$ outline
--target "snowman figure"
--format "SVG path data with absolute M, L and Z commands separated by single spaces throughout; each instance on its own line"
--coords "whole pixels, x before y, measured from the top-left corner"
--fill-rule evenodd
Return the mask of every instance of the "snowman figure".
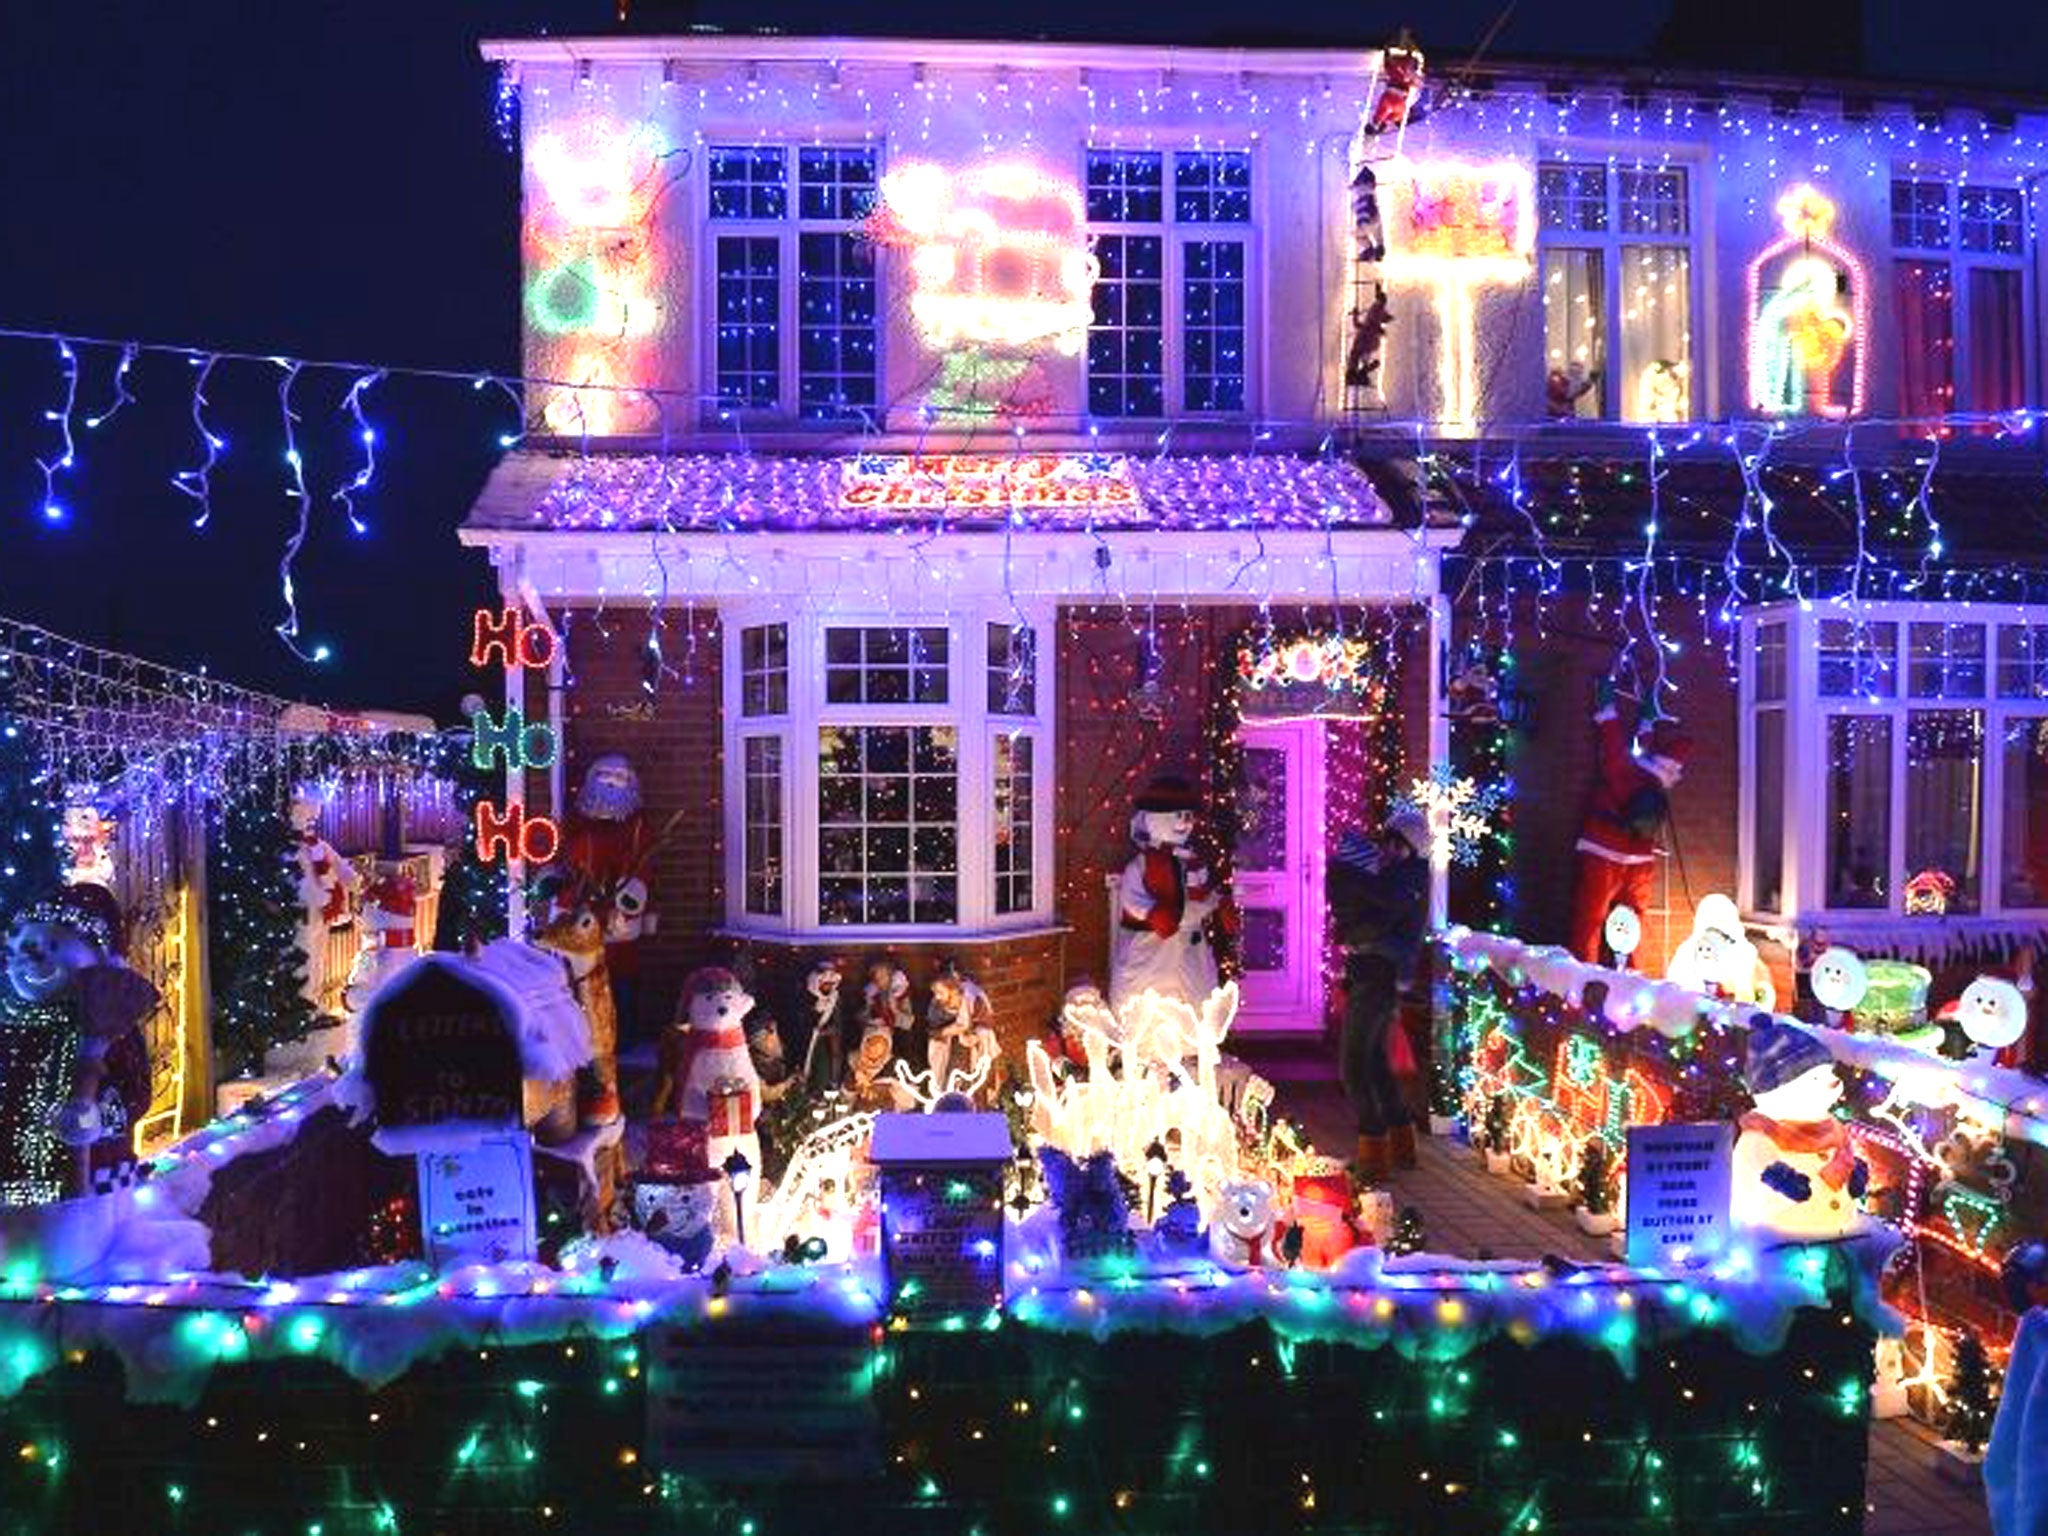
M 1738 1224 L 1793 1241 L 1829 1240 L 1850 1235 L 1860 1223 L 1858 1202 L 1868 1184 L 1869 1168 L 1857 1155 L 1845 1126 L 1831 1113 L 1843 1090 L 1830 1052 L 1808 1031 L 1758 1014 L 1750 1026 L 1744 1073 L 1756 1108 L 1741 1117 L 1733 1162 L 1734 1220 Z
M 1211 875 L 1190 846 L 1197 826 L 1195 792 L 1185 779 L 1166 775 L 1155 779 L 1136 800 L 1129 831 L 1139 849 L 1123 869 L 1117 888 L 1118 924 L 1112 939 L 1110 1004 L 1117 1009 L 1147 989 L 1199 1009 L 1218 984 L 1217 961 L 1204 927 L 1221 902 Z
M 1823 950 L 1813 963 L 1810 973 L 1810 982 L 1815 998 L 1825 1011 L 1826 1022 L 1831 1026 L 1848 1030 L 1855 1029 L 1854 1011 L 1864 999 L 1869 985 L 1867 969 L 1859 956 L 1852 950 L 1840 945 L 1833 945 Z
M 722 1240 L 735 1241 L 753 1226 L 753 1186 L 762 1162 L 756 1126 L 762 1103 L 761 1084 L 745 1034 L 744 1021 L 755 1002 L 732 970 L 707 966 L 691 974 L 684 984 L 678 1019 L 664 1035 L 654 1108 L 657 1118 L 673 1107 L 682 1119 L 706 1126 L 705 1161 L 717 1172 L 738 1152 L 753 1174 L 729 1179 L 720 1192 L 718 1228 Z
M 343 1001 L 352 1015 L 358 1015 L 384 981 L 406 968 L 416 958 L 415 921 L 418 895 L 414 882 L 399 865 L 381 866 L 377 875 L 364 890 L 363 939 L 344 990 Z
M 1624 903 L 1617 903 L 1608 913 L 1604 924 L 1603 935 L 1608 948 L 1614 956 L 1615 970 L 1624 971 L 1631 969 L 1631 958 L 1640 945 L 1642 933 L 1640 916 L 1634 908 Z
M 1992 1060 L 2009 1047 L 2015 1046 L 2025 1037 L 2029 1019 L 2027 998 L 2015 983 L 1995 976 L 1979 975 L 1952 1005 L 1942 1011 L 1942 1016 L 1955 1019 L 1970 1043 L 1969 1059 Z

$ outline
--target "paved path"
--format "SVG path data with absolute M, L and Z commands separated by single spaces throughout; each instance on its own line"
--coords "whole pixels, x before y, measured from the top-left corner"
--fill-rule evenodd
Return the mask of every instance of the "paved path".
M 1429 1250 L 1461 1257 L 1516 1257 L 1552 1252 L 1578 1260 L 1607 1256 L 1605 1241 L 1580 1233 L 1565 1210 L 1533 1211 L 1522 1202 L 1519 1183 L 1487 1174 L 1480 1160 L 1461 1145 L 1423 1137 L 1419 1142 L 1419 1168 L 1394 1176 L 1397 1201 L 1421 1207 Z M 1911 1420 L 1899 1419 L 1872 1423 L 1865 1536 L 1989 1536 L 1990 1528 L 1980 1494 L 1954 1486 L 1931 1470 L 1928 1438 Z M 1315 1146 L 1348 1157 L 1355 1143 L 1346 1108 L 1335 1083 L 1312 1081 L 1279 1084 L 1278 1111 L 1301 1123 Z

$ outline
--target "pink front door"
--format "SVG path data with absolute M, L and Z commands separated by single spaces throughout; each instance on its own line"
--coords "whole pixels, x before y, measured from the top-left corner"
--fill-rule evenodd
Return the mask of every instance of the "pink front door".
M 1237 1029 L 1260 1032 L 1319 1032 L 1323 1026 L 1324 990 L 1322 968 L 1325 922 L 1323 879 L 1324 833 L 1322 810 L 1323 725 L 1318 721 L 1244 725 L 1239 736 L 1244 755 L 1244 786 L 1239 803 L 1240 823 L 1233 859 L 1234 896 L 1243 917 L 1240 944 L 1244 965 Z

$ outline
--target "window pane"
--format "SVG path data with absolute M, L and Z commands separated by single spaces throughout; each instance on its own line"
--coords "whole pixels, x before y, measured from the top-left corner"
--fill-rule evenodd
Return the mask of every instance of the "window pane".
M 1097 235 L 1092 239 L 1100 270 L 1093 291 L 1093 312 L 1088 341 L 1088 383 L 1089 413 L 1105 417 L 1156 417 L 1164 415 L 1164 318 L 1163 237 L 1155 235 Z
M 777 237 L 720 236 L 715 243 L 716 365 L 716 387 L 720 401 L 747 408 L 774 409 L 779 391 L 780 281 L 781 244 Z
M 714 220 L 733 219 L 780 220 L 787 213 L 787 165 L 785 152 L 779 147 L 751 146 L 714 146 L 708 150 L 710 214 Z
M 1786 698 L 1787 676 L 1787 626 L 1781 622 L 1758 625 L 1755 641 L 1754 698 L 1757 703 L 1781 702 Z
M 1540 227 L 1546 231 L 1602 232 L 1607 229 L 1607 175 L 1605 167 L 1551 164 L 1539 167 L 1538 196 Z
M 958 732 L 953 726 L 823 726 L 819 728 L 820 922 L 826 925 L 948 923 L 957 920 Z
M 1250 223 L 1251 214 L 1251 159 L 1249 153 L 1238 151 L 1182 152 L 1175 155 L 1175 220 L 1180 223 Z
M 1683 236 L 1689 232 L 1689 209 L 1687 195 L 1687 173 L 1678 167 L 1653 170 L 1621 170 L 1618 174 L 1618 194 L 1621 232 L 1625 234 Z
M 1034 631 L 1023 624 L 992 624 L 987 625 L 987 709 L 992 714 L 1029 716 L 1035 714 L 1036 648 Z
M 873 148 L 810 147 L 798 151 L 799 218 L 809 221 L 857 222 L 866 218 L 875 205 L 878 188 L 878 154 Z
M 1998 630 L 1997 675 L 1997 695 L 2003 699 L 2025 699 L 2048 698 L 2048 625 L 2001 625 Z
M 826 700 L 828 704 L 945 704 L 949 698 L 949 632 L 942 626 L 918 627 L 828 628 L 826 632 Z
M 747 913 L 780 916 L 783 910 L 782 841 L 782 743 L 778 737 L 747 737 L 744 742 L 744 905 Z
M 873 418 L 878 398 L 878 307 L 873 242 L 853 232 L 805 232 L 798 238 L 798 392 L 800 413 L 807 419 Z
M 1990 412 L 2017 410 L 2026 401 L 2023 310 L 2023 274 L 2020 269 L 1980 267 L 1969 270 L 1969 368 L 1967 408 L 1973 411 Z
M 1164 156 L 1158 151 L 1089 150 L 1086 155 L 1085 215 L 1090 223 L 1161 223 L 1164 218 L 1163 182 Z
M 1033 904 L 1034 841 L 1033 836 L 1033 739 L 1027 735 L 1004 733 L 995 737 L 993 754 L 995 910 L 999 915 L 1029 911 Z
M 1904 259 L 1894 262 L 1894 288 L 1901 367 L 1900 400 L 1902 415 L 1939 417 L 1953 409 L 1955 352 L 1954 323 L 1954 296 L 1950 264 L 1946 260 Z
M 1604 311 L 1604 257 L 1599 250 L 1550 247 L 1542 253 L 1548 409 L 1552 416 L 1597 419 L 1603 414 L 1602 379 L 1606 369 Z
M 1892 721 L 1885 717 L 1835 715 L 1828 718 L 1827 812 L 1828 818 L 1827 906 L 1831 907 L 1881 909 L 1889 907 Z
M 751 717 L 781 714 L 787 711 L 787 626 L 779 624 L 749 627 L 741 631 L 742 715 Z
M 1913 710 L 1907 720 L 1906 813 L 1906 870 L 1909 880 L 1928 872 L 1946 875 L 1955 885 L 1946 905 L 1947 912 L 1975 912 L 1979 904 L 1982 797 L 1981 792 L 1982 714 L 1973 710 Z
M 1240 241 L 1190 241 L 1183 245 L 1182 322 L 1184 405 L 1188 412 L 1239 412 L 1245 408 L 1246 342 L 1246 309 L 1245 244 Z
M 1883 699 L 1896 697 L 1897 624 L 1891 621 L 1861 624 L 1849 620 L 1825 619 L 1819 625 L 1818 668 L 1818 691 L 1821 697 Z
M 2007 907 L 2048 907 L 2048 716 L 2012 717 L 2005 723 L 2003 747 L 2003 799 L 2002 900 Z
M 1986 689 L 1985 632 L 1980 624 L 1913 623 L 1909 625 L 1909 694 L 1915 698 L 1983 698 Z
M 1962 187 L 1958 195 L 1960 248 L 1968 252 L 2018 256 L 2024 249 L 2023 203 L 2020 192 L 2013 188 L 1985 187 Z
M 1750 905 L 1754 911 L 1780 912 L 1782 895 L 1784 810 L 1786 797 L 1785 772 L 1785 711 L 1773 709 L 1758 712 L 1755 718 L 1755 748 L 1752 833 L 1753 854 Z
M 1622 246 L 1620 254 L 1620 312 L 1624 419 L 1635 421 L 1682 421 L 1690 417 L 1690 254 L 1688 248 L 1665 246 Z
M 1950 243 L 1948 188 L 1944 182 L 1893 180 L 1891 194 L 1893 244 L 1901 249 L 1948 250 Z

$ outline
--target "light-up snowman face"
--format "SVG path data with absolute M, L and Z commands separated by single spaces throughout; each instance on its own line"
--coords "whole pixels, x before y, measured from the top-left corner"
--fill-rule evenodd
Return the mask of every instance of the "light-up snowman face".
M 1154 846 L 1178 846 L 1187 843 L 1193 835 L 1196 815 L 1190 810 L 1139 812 L 1142 840 Z
M 1619 960 L 1626 962 L 1639 946 L 1641 939 L 1641 924 L 1639 914 L 1631 907 L 1623 903 L 1612 908 L 1607 916 L 1604 927 L 1605 942 L 1610 950 Z
M 1957 1005 L 1957 1020 L 1973 1044 L 1987 1050 L 1997 1050 L 2016 1043 L 2026 1033 L 2028 1014 L 2026 999 L 2016 986 L 2000 978 L 1980 976 L 1967 987 Z
M 1835 945 L 1823 951 L 1812 967 L 1810 979 L 1815 997 L 1823 1007 L 1836 1012 L 1851 1012 L 1861 1003 L 1868 989 L 1868 976 L 1864 964 L 1855 951 Z
M 1779 1123 L 1812 1123 L 1827 1119 L 1843 1091 L 1842 1080 L 1829 1062 L 1815 1066 L 1778 1087 L 1752 1095 L 1757 1111 Z

